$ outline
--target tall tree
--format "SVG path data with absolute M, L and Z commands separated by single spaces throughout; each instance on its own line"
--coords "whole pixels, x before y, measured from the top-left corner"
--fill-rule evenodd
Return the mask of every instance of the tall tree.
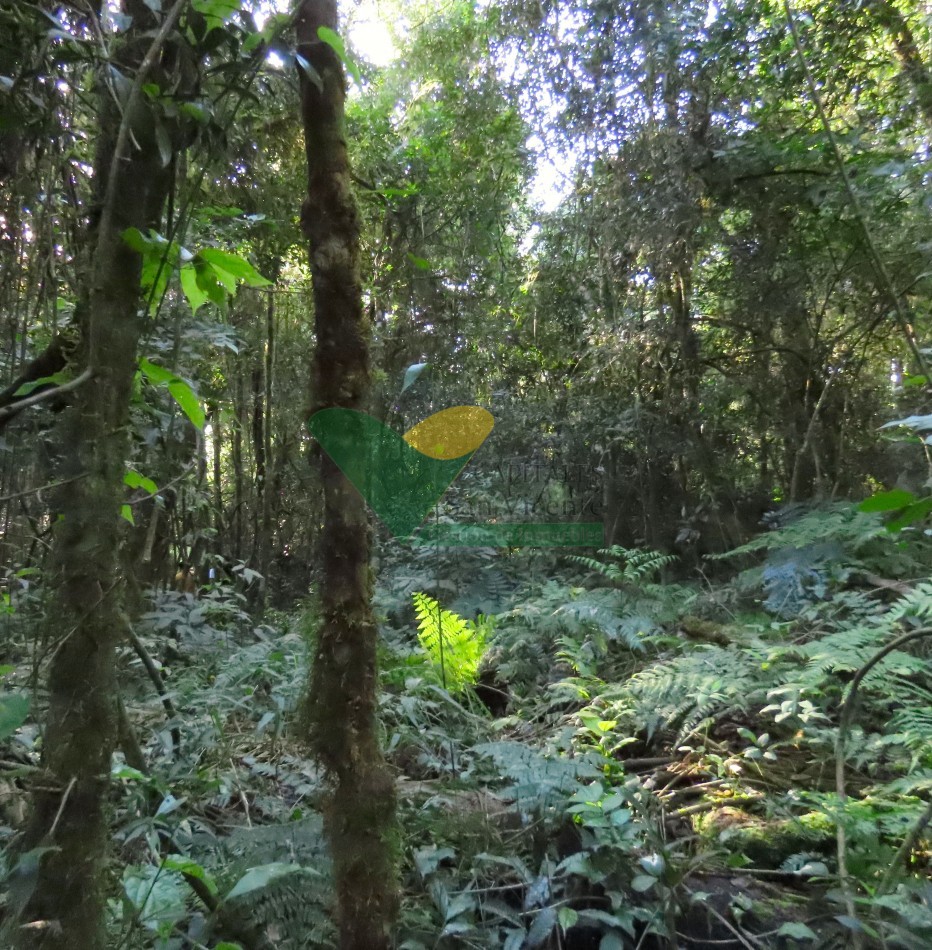
M 44 848 L 35 888 L 16 936 L 20 947 L 94 950 L 105 947 L 103 865 L 108 840 L 105 809 L 111 757 L 117 734 L 117 694 L 115 686 L 115 650 L 124 629 L 117 578 L 129 406 L 144 312 L 140 298 L 141 257 L 122 236 L 130 227 L 143 231 L 158 224 L 170 182 L 170 166 L 154 135 L 155 123 L 141 88 L 147 80 L 168 86 L 171 56 L 163 55 L 187 0 L 167 4 L 160 18 L 141 0 L 125 0 L 122 11 L 133 19 L 114 52 L 114 67 L 128 80 L 122 101 L 112 84 L 101 82 L 98 140 L 94 169 L 96 206 L 91 217 L 78 317 L 80 338 L 75 361 L 90 373 L 90 381 L 79 389 L 61 429 L 62 475 L 71 481 L 59 497 L 53 580 L 57 605 L 52 613 L 56 646 L 48 673 L 49 706 L 43 749 L 43 769 L 33 786 L 31 820 L 25 836 L 25 848 Z
M 321 456 L 321 473 L 324 495 L 324 521 L 321 545 L 321 619 L 309 690 L 311 741 L 333 784 L 325 817 L 334 865 L 341 943 L 344 950 L 378 950 L 389 947 L 389 932 L 397 907 L 393 844 L 395 803 L 394 785 L 379 748 L 376 724 L 376 627 L 371 609 L 370 530 L 364 500 L 331 459 Z M 309 247 L 315 317 L 316 347 L 313 368 L 313 410 L 336 407 L 365 410 L 369 388 L 369 322 L 363 307 L 359 265 L 359 218 L 354 198 L 344 130 L 345 81 L 341 59 L 324 37 L 333 40 L 338 23 L 335 0 L 305 0 L 298 7 L 296 22 L 299 53 L 307 64 L 300 73 L 302 115 L 306 143 L 308 191 L 300 216 Z

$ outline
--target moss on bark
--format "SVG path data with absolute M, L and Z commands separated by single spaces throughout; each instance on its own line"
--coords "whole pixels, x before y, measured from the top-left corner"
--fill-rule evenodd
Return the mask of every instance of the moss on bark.
M 376 627 L 371 610 L 370 533 L 366 503 L 329 458 L 321 458 L 321 473 L 324 496 L 324 526 L 322 540 L 321 617 L 307 703 L 311 742 L 333 785 L 325 816 L 334 867 L 342 950 L 377 950 L 388 947 L 397 905 L 394 783 L 379 748 L 376 719 Z M 308 193 L 302 207 L 302 226 L 308 241 L 314 293 L 316 348 L 313 367 L 313 408 L 366 409 L 369 384 L 369 324 L 363 308 L 359 269 L 359 219 L 353 194 L 344 128 L 345 82 L 342 65 L 332 48 L 318 38 L 319 27 L 337 30 L 337 7 L 333 0 L 303 0 L 296 19 L 299 51 L 314 72 L 301 71 L 301 97 L 308 170 Z

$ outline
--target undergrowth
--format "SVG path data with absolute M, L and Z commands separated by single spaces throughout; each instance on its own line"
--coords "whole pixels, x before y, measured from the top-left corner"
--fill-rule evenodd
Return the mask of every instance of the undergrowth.
M 398 948 L 637 948 L 705 945 L 926 947 L 932 921 L 929 869 L 932 778 L 931 587 L 926 539 L 894 536 L 876 519 L 840 507 L 801 515 L 727 557 L 741 568 L 727 583 L 663 583 L 669 557 L 621 548 L 543 563 L 517 554 L 464 559 L 455 583 L 438 583 L 425 567 L 387 567 L 379 590 L 382 742 L 398 780 L 404 900 L 396 937 Z M 115 945 L 130 947 L 334 947 L 327 854 L 317 805 L 322 783 L 297 722 L 316 622 L 313 603 L 257 626 L 231 592 L 207 600 L 162 594 L 136 630 L 159 673 L 175 717 L 155 692 L 138 653 L 126 647 L 124 692 L 127 721 L 141 741 L 144 769 L 116 756 L 113 835 L 120 869 L 114 873 L 111 924 Z M 26 771 L 36 763 L 36 735 L 25 722 L 11 738 Z M 6 869 L 10 907 L 25 867 L 12 861 Z M 477 581 L 487 570 L 495 590 L 483 599 Z

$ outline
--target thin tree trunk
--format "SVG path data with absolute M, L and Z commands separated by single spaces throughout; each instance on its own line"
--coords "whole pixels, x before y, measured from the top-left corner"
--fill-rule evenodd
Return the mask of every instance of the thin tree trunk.
M 243 512 L 245 503 L 244 492 L 242 437 L 244 427 L 245 401 L 242 363 L 237 359 L 235 370 L 236 378 L 234 393 L 233 456 L 234 482 L 234 546 L 233 555 L 236 560 L 243 560 Z
M 219 403 L 214 405 L 211 417 L 212 447 L 213 453 L 213 488 L 215 515 L 215 527 L 218 549 L 225 550 L 223 504 L 222 475 L 221 459 L 222 439 L 221 413 Z
M 122 633 L 117 576 L 128 415 L 141 328 L 140 258 L 121 237 L 125 229 L 157 227 L 169 180 L 156 147 L 147 147 L 146 113 L 138 95 L 143 73 L 157 63 L 161 45 L 185 2 L 166 7 L 161 31 L 152 39 L 157 21 L 140 2 L 126 5 L 134 20 L 117 55 L 121 68 L 135 77 L 135 91 L 119 109 L 107 91 L 100 91 L 100 127 L 94 174 L 98 215 L 92 221 L 79 321 L 81 333 L 76 362 L 92 369 L 93 379 L 77 391 L 62 426 L 62 476 L 73 479 L 59 497 L 53 577 L 55 607 L 50 613 L 56 645 L 48 670 L 49 703 L 43 749 L 43 772 L 32 788 L 32 813 L 21 850 L 48 847 L 40 862 L 36 883 L 14 940 L 28 950 L 103 950 L 106 944 L 103 864 L 108 840 L 105 810 L 111 758 L 118 732 L 115 649 Z
M 264 372 L 265 392 L 264 390 L 265 412 L 263 431 L 263 451 L 265 462 L 263 486 L 258 568 L 263 577 L 263 603 L 267 597 L 271 562 L 273 523 L 273 492 L 275 459 L 272 448 L 273 394 L 274 354 L 275 338 L 275 296 L 270 291 L 267 302 L 266 341 Z
M 325 814 L 333 862 L 342 950 L 387 950 L 398 903 L 395 863 L 395 788 L 379 747 L 376 723 L 376 628 L 371 608 L 370 531 L 365 503 L 334 463 L 322 452 L 321 467 L 325 511 L 322 538 L 321 621 L 309 687 L 308 708 L 311 742 L 333 786 Z M 296 22 L 299 51 L 311 68 L 299 74 L 308 171 L 308 194 L 302 209 L 302 226 L 309 243 L 315 314 L 316 348 L 313 368 L 314 410 L 335 407 L 365 410 L 369 386 L 369 325 L 363 309 L 359 268 L 359 219 L 353 195 L 343 124 L 345 91 L 342 65 L 331 47 L 318 38 L 319 27 L 338 28 L 335 0 L 303 0 L 298 7 Z
M 266 464 L 265 443 L 263 431 L 265 410 L 264 403 L 263 364 L 259 360 L 254 366 L 251 374 L 252 392 L 252 439 L 255 468 L 254 479 L 254 503 L 252 507 L 252 546 L 251 559 L 254 563 L 259 552 L 261 542 L 260 530 L 266 475 Z

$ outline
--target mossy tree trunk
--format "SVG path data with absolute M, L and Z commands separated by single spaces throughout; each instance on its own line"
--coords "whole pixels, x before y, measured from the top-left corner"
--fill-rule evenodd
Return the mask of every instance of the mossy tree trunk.
M 320 459 L 325 511 L 321 547 L 321 622 L 309 687 L 308 708 L 312 744 L 333 785 L 325 818 L 333 859 L 342 950 L 380 950 L 390 945 L 389 932 L 398 906 L 395 872 L 394 785 L 379 748 L 376 724 L 376 628 L 371 609 L 370 532 L 365 501 L 326 455 Z M 308 194 L 302 209 L 302 225 L 309 244 L 315 314 L 316 348 L 313 369 L 313 411 L 332 407 L 365 410 L 369 386 L 369 324 L 363 308 L 359 268 L 359 220 L 353 193 L 343 124 L 345 87 L 342 63 L 331 47 L 319 39 L 318 28 L 338 29 L 336 0 L 304 0 L 298 6 L 296 24 L 299 51 L 311 69 L 300 73 L 301 99 L 308 168 Z
M 48 670 L 49 705 L 43 742 L 43 770 L 32 787 L 32 811 L 21 849 L 50 848 L 42 857 L 34 889 L 17 926 L 15 943 L 30 950 L 101 950 L 106 946 L 104 861 L 108 839 L 106 804 L 112 754 L 118 731 L 115 649 L 121 635 L 118 551 L 122 534 L 123 479 L 128 451 L 128 411 L 145 306 L 140 297 L 141 258 L 120 237 L 126 229 L 157 227 L 170 178 L 153 139 L 151 118 L 138 94 L 118 105 L 104 83 L 98 93 L 100 125 L 94 166 L 95 200 L 85 246 L 84 286 L 78 311 L 80 336 L 75 363 L 91 368 L 94 376 L 78 392 L 60 428 L 61 475 L 72 480 L 58 499 L 50 617 L 55 647 Z M 157 39 L 176 21 L 184 0 L 165 6 L 161 21 L 139 0 L 125 0 L 124 9 L 134 21 L 113 52 L 117 67 L 131 79 L 142 69 L 152 78 L 161 68 Z

